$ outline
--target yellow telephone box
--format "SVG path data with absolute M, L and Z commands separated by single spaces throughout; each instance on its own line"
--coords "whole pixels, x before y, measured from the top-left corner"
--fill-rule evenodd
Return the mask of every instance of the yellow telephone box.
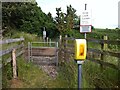
M 75 60 L 85 60 L 86 59 L 87 47 L 86 43 L 86 39 L 76 39 L 75 42 Z

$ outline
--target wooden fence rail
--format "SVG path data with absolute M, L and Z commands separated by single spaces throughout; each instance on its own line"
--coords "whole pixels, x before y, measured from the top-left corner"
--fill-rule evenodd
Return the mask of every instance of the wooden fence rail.
M 13 49 L 18 49 L 24 46 L 23 44 L 19 45 L 18 45 L 9 49 L 0 51 L 0 56 L 6 55 L 7 54 L 11 52 L 12 52 Z
M 12 61 L 13 69 L 13 78 L 17 78 L 17 73 L 16 69 L 17 71 L 16 62 L 16 57 L 17 57 L 24 53 L 24 52 L 22 48 L 24 47 L 23 40 L 24 42 L 24 38 L 22 37 L 20 38 L 12 39 L 2 40 L 1 39 L 0 44 L 6 44 L 10 43 L 21 42 L 21 44 L 19 45 L 17 45 L 5 50 L 1 50 L 0 52 L 0 56 L 3 56 L 7 54 L 11 53 L 11 57 L 9 57 L 9 58 L 5 60 L 4 65 L 8 64 L 7 63 Z M 21 47 L 22 50 L 17 53 L 16 50 L 20 49 Z M 0 68 L 2 68 L 2 63 L 1 61 Z
M 108 70 L 112 70 L 112 69 L 116 71 L 117 74 L 118 72 L 118 76 L 117 77 L 115 77 L 119 79 L 117 80 L 115 85 L 117 85 L 117 87 L 120 87 L 120 50 L 117 50 L 118 49 L 120 49 L 119 46 L 120 46 L 120 40 L 107 40 L 107 37 L 105 36 L 102 41 L 102 39 L 93 39 L 89 38 L 85 39 L 87 40 L 88 47 L 87 48 L 87 58 L 86 62 L 87 60 L 89 61 L 97 64 L 101 67 L 100 68 L 101 73 L 105 73 L 104 70 L 106 70 L 106 67 L 111 68 L 113 68 Z M 59 53 L 61 53 L 58 55 L 63 57 L 60 57 L 61 62 L 68 62 L 72 59 L 75 59 L 73 58 L 74 56 L 74 42 L 75 38 L 64 37 L 66 38 L 62 38 L 60 41 L 60 45 L 59 49 L 60 49 Z M 99 47 L 100 48 L 96 48 L 92 47 L 94 48 L 89 47 L 92 42 L 95 45 L 96 42 L 97 44 Z M 110 44 L 111 45 L 119 47 L 116 49 L 116 51 L 114 49 L 114 51 L 109 48 Z M 113 59 L 113 62 L 111 62 L 112 60 L 109 60 L 112 58 Z M 102 81 L 105 82 L 107 81 Z
M 108 55 L 120 58 L 120 52 L 115 52 L 107 51 L 103 50 L 103 51 L 96 49 L 88 48 L 88 52 L 94 52 L 95 53 Z
M 13 58 L 9 57 L 4 64 L 7 65 L 7 63 L 11 62 L 13 60 L 11 59 Z M 17 57 L 23 54 L 25 52 L 23 51 L 18 52 L 20 53 L 16 53 L 16 57 Z
M 93 42 L 101 44 L 110 44 L 115 45 L 119 44 L 120 46 L 120 41 L 118 40 L 114 41 L 116 40 L 104 40 L 98 39 L 100 40 L 96 39 L 92 39 L 88 38 L 90 39 L 85 39 L 89 42 Z
M 1 39 L 0 44 L 6 44 L 15 42 L 24 41 L 24 38 L 15 38 L 17 39 L 12 39 L 2 40 Z
M 103 66 L 105 66 L 118 70 L 120 70 L 119 66 L 117 66 L 108 62 L 105 62 L 104 60 L 104 58 L 105 60 L 104 55 L 107 55 L 115 57 L 120 58 L 120 52 L 118 51 L 115 52 L 106 50 L 104 47 L 104 43 L 105 44 L 109 45 L 107 44 L 115 45 L 120 45 L 120 41 L 118 40 L 115 41 L 111 40 L 103 40 L 99 39 L 101 40 L 95 39 L 86 39 L 88 43 L 91 42 L 97 43 L 102 45 L 100 46 L 102 47 L 101 50 L 97 49 L 89 48 L 88 46 L 87 50 L 88 54 L 87 52 L 87 60 L 89 60 L 93 62 L 97 63 Z M 74 41 L 72 44 L 67 41 L 73 41 L 76 39 L 74 38 L 70 38 L 66 37 L 68 38 L 63 38 L 63 47 L 61 47 L 61 51 L 65 52 L 64 53 L 63 55 L 65 55 L 62 57 L 66 58 L 66 55 L 74 55 L 74 50 L 69 50 L 71 49 L 69 48 L 74 49 Z M 89 57 L 88 53 L 91 53 L 89 52 L 95 53 L 100 55 L 100 59 L 96 59 Z M 64 60 L 68 60 L 70 59 L 66 59 Z M 120 59 L 117 60 L 120 61 Z

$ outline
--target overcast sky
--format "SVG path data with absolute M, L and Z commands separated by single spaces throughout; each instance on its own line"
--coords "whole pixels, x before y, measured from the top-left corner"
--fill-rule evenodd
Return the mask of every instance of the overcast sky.
M 120 0 L 36 0 L 38 4 L 38 6 L 40 6 L 43 12 L 47 13 L 46 14 L 49 12 L 51 12 L 53 17 L 57 16 L 56 15 L 56 10 L 55 8 L 61 7 L 63 12 L 66 12 L 66 6 L 71 4 L 73 8 L 75 8 L 77 10 L 76 14 L 78 15 L 82 14 L 81 13 L 84 9 L 84 4 L 87 3 L 87 9 L 91 10 L 92 12 L 92 25 L 96 28 L 114 28 L 118 27 L 118 3 Z

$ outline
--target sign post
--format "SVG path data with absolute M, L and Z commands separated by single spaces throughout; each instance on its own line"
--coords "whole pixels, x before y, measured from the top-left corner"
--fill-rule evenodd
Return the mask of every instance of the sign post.
M 80 20 L 80 32 L 85 34 L 85 40 L 86 38 L 86 34 L 87 32 L 91 32 L 91 25 L 92 27 L 91 23 L 92 25 L 91 20 L 91 11 L 88 11 L 87 8 L 87 4 L 85 4 L 85 10 L 82 12 Z
M 45 28 L 45 26 L 44 28 L 43 35 L 43 39 L 45 43 L 46 34 Z
M 82 83 L 82 65 L 84 61 L 86 58 L 87 48 L 86 39 L 76 39 L 75 42 L 75 60 L 77 61 L 78 67 L 78 90 L 80 90 Z
M 85 11 L 87 8 L 87 4 L 85 4 Z M 85 34 L 85 40 L 86 38 L 86 32 Z

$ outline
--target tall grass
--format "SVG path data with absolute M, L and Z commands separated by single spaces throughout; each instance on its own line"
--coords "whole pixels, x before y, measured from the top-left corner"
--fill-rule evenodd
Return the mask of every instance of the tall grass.
M 85 80 L 86 81 L 90 84 L 89 85 L 88 87 L 99 88 L 118 88 L 119 84 L 117 83 L 119 82 L 118 77 L 119 77 L 118 74 L 118 70 L 113 69 L 105 66 L 104 65 L 102 69 L 101 65 L 87 60 L 86 59 L 85 64 L 83 64 L 83 72 Z M 98 29 L 92 32 L 94 33 L 89 36 L 88 34 L 88 37 L 95 37 L 95 39 L 103 39 L 101 38 L 105 35 L 107 35 L 109 40 L 119 40 L 118 31 L 119 30 L 104 30 Z M 104 55 L 104 61 L 115 65 L 116 65 L 117 67 L 118 63 L 119 58 L 113 57 L 114 56 Z M 119 44 L 117 45 L 110 45 L 112 44 L 108 45 L 107 51 L 118 52 L 119 52 L 120 48 L 119 49 Z M 100 44 L 92 43 L 89 42 L 88 45 L 89 48 L 97 49 L 101 50 L 101 46 Z
M 119 84 L 119 80 L 118 79 L 119 75 L 118 74 L 118 70 L 113 69 L 105 66 L 103 66 L 103 69 L 101 65 L 91 61 L 87 60 L 86 60 L 84 64 L 81 66 L 83 66 L 82 81 L 83 81 L 82 86 L 84 88 L 118 88 Z M 93 33 L 88 33 L 87 36 L 87 38 L 102 39 L 103 39 L 104 34 L 105 35 L 107 35 L 109 40 L 118 40 L 120 39 L 119 34 L 118 35 L 119 30 L 110 30 L 100 29 L 96 29 L 91 32 Z M 112 57 L 114 56 L 104 55 L 105 60 L 103 61 L 116 65 L 117 67 L 119 59 L 120 58 Z M 108 51 L 115 52 L 119 52 L 120 50 L 119 46 L 120 46 L 119 44 L 115 45 L 109 44 L 107 50 Z M 87 47 L 90 48 L 95 49 L 102 50 L 101 47 L 101 45 L 96 43 L 88 42 L 87 43 Z M 78 34 L 82 36 L 77 37 L 79 36 L 75 37 L 77 38 L 83 38 L 83 34 Z M 74 42 L 70 42 L 68 41 L 69 44 L 71 44 Z M 97 57 L 97 59 L 101 59 L 99 58 Z M 95 57 L 94 59 L 96 59 Z M 77 70 L 77 67 L 76 68 Z
M 50 77 L 43 71 L 38 67 L 34 65 L 31 63 L 26 63 L 23 57 L 20 57 L 17 62 L 18 68 L 18 77 L 22 82 L 22 88 L 62 88 L 77 88 L 77 65 L 74 61 L 74 58 L 70 55 L 68 56 L 71 58 L 70 62 L 63 62 L 59 63 L 58 75 L 56 79 L 54 80 Z M 101 69 L 101 65 L 90 61 L 86 60 L 84 64 L 82 66 L 82 88 L 118 88 L 118 71 L 107 67 L 104 67 L 104 69 Z M 94 30 L 93 33 L 91 33 L 87 34 L 87 37 L 90 38 L 102 39 L 102 36 L 106 34 L 112 37 L 109 37 L 109 39 L 116 40 L 118 39 L 119 41 L 118 33 L 111 30 L 109 35 L 108 31 L 102 30 Z M 22 36 L 26 39 L 25 40 L 24 42 L 27 47 L 28 42 L 41 41 L 43 40 L 35 35 L 31 34 L 30 34 L 22 32 L 23 33 L 18 32 L 14 32 L 14 34 L 9 38 L 18 38 L 21 36 Z M 10 87 L 10 81 L 12 77 L 12 72 L 11 70 L 12 68 L 10 63 L 2 69 L 4 70 L 3 73 L 4 77 L 3 78 L 3 87 Z M 111 57 L 106 56 L 106 60 L 104 61 L 117 65 L 118 59 L 118 58 L 113 57 L 109 56 Z M 88 43 L 88 47 L 97 49 L 101 50 L 101 46 L 97 44 L 92 43 Z M 74 35 L 77 38 L 84 38 L 84 34 L 80 34 L 77 30 L 76 32 L 75 30 Z M 113 45 L 109 46 L 109 50 L 118 51 L 119 51 L 118 44 L 116 49 Z M 72 44 L 74 43 L 70 41 L 68 43 Z M 37 46 L 39 45 L 34 45 Z M 4 58 L 5 60 L 5 57 Z
M 17 58 L 17 62 L 18 76 L 18 80 L 20 80 L 19 84 L 20 83 L 21 83 L 19 87 L 17 88 L 70 88 L 78 86 L 75 84 L 78 82 L 74 81 L 77 79 L 75 77 L 76 73 L 76 69 L 75 71 L 74 68 L 75 68 L 75 64 L 72 62 L 69 64 L 65 63 L 60 66 L 58 70 L 58 76 L 54 79 L 47 75 L 47 73 L 46 73 L 41 69 L 37 66 L 31 63 L 26 63 L 25 58 L 24 60 L 23 56 L 21 56 Z M 11 84 L 12 76 L 12 67 L 11 63 L 8 63 L 7 65 L 3 67 L 3 73 L 2 75 L 4 76 L 2 80 L 3 80 L 3 88 L 10 88 L 12 83 Z M 22 32 L 23 33 L 19 32 L 16 31 L 10 38 L 20 38 L 22 35 L 24 39 L 25 38 L 24 44 L 25 44 L 26 47 L 28 43 L 29 42 L 34 42 L 41 41 L 41 39 L 35 35 Z M 7 55 L 3 56 L 4 62 L 9 56 L 10 58 L 10 55 Z M 5 48 L 5 49 L 12 46 L 13 45 L 7 45 L 3 47 Z M 73 74 L 73 69 L 74 71 L 74 72 Z M 17 44 L 16 42 L 15 45 Z M 37 46 L 39 45 L 34 45 Z M 52 46 L 54 46 L 53 44 Z

